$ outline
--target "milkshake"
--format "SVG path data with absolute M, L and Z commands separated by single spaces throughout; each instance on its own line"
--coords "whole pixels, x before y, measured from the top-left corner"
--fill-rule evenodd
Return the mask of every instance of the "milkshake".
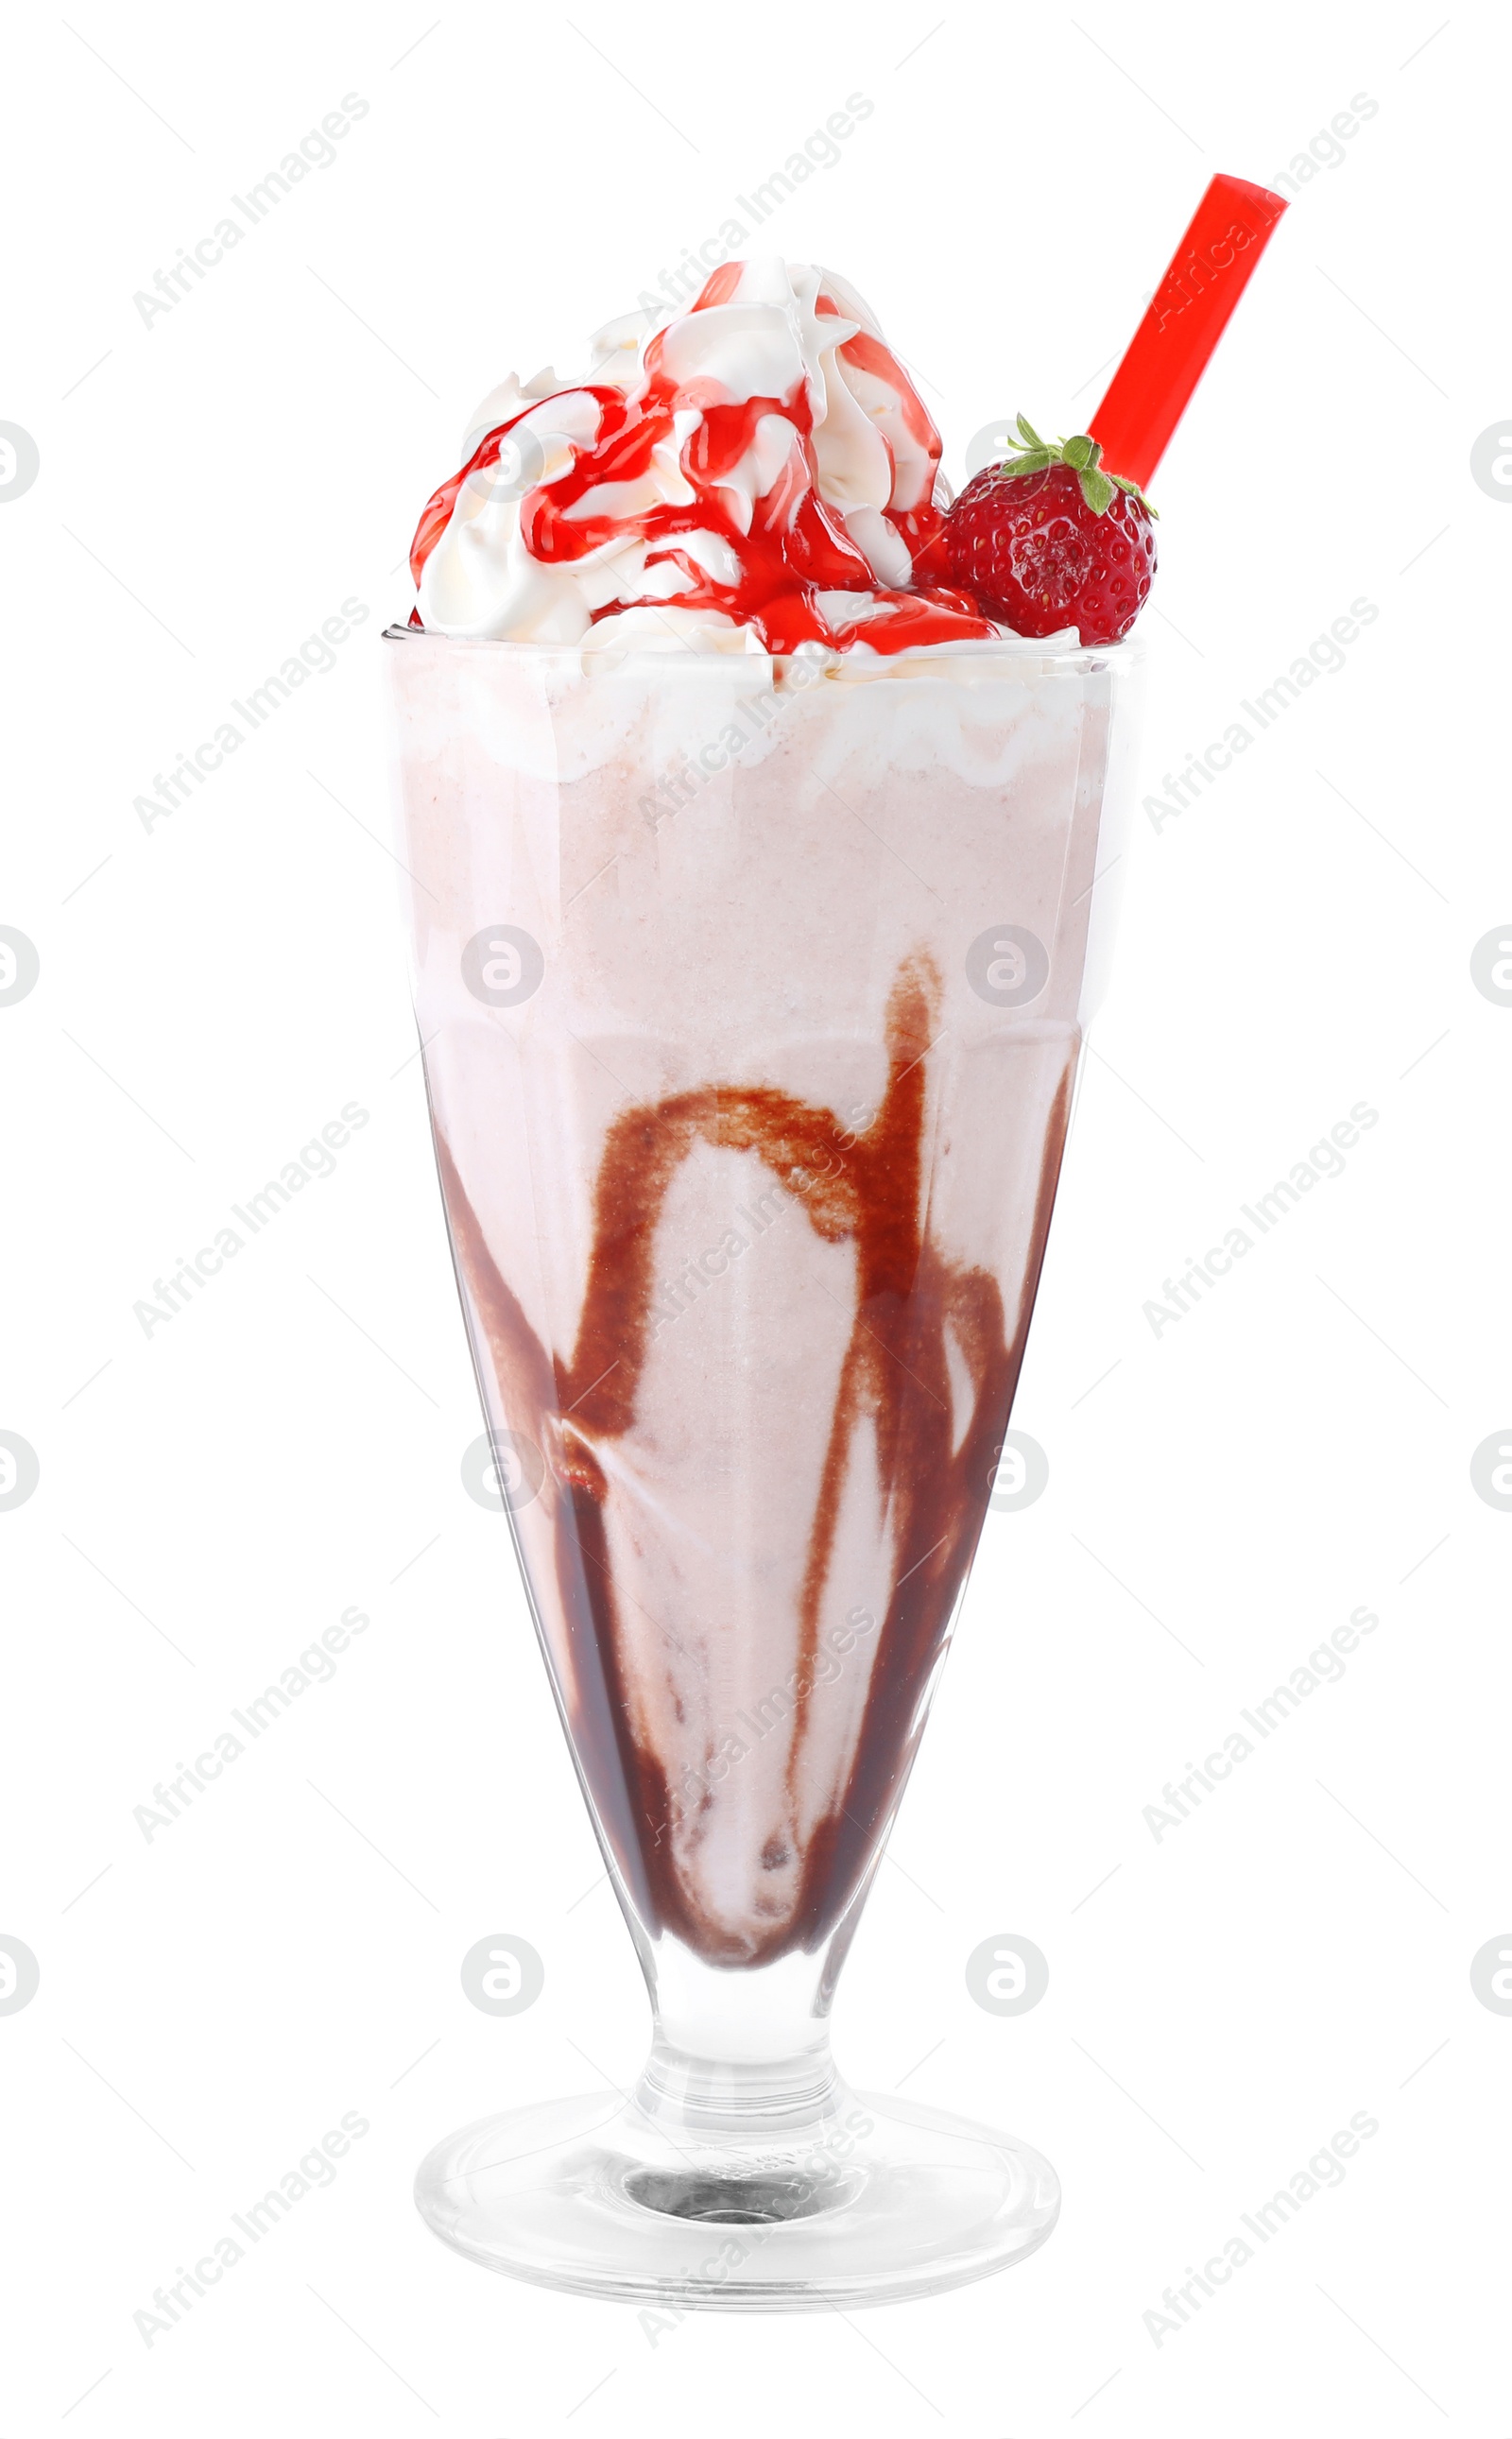
M 767 2309 L 916 2294 L 986 2273 L 1042 2241 L 1058 2206 L 1054 2174 L 1028 2147 L 930 2110 L 850 2094 L 830 2061 L 827 2022 L 837 1975 L 908 1776 L 995 1479 L 1040 1278 L 1087 1018 L 1106 963 L 1130 779 L 1139 648 L 1125 640 L 1154 573 L 1153 511 L 1089 436 L 1048 444 L 1021 418 L 1022 449 L 952 502 L 932 418 L 863 300 L 830 272 L 772 260 L 722 265 L 685 310 L 607 325 L 582 382 L 508 378 L 471 418 L 459 470 L 429 501 L 415 540 L 416 611 L 385 638 L 418 1018 L 442 1200 L 501 1491 L 576 1767 L 652 1994 L 656 2038 L 637 2092 L 507 2114 L 449 2139 L 420 2169 L 419 2206 L 448 2241 L 498 2270 L 580 2291 Z M 698 2220 L 760 2232 L 714 2267 L 689 2233 Z
M 505 1456 L 515 1531 L 556 1684 L 600 1830 L 643 1931 L 733 1970 L 823 1949 L 857 1901 L 898 1799 L 995 1474 L 1039 1277 L 1076 1072 L 1089 935 L 1104 921 L 1111 762 L 1124 748 L 1130 646 L 1092 652 L 996 650 L 782 667 L 767 655 L 607 654 L 450 642 L 410 629 L 392 644 L 416 936 L 417 1000 L 445 1206 L 489 1425 Z

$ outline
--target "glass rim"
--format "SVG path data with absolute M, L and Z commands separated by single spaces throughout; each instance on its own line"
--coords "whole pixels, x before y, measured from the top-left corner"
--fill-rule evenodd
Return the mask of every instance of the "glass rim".
M 1033 672 L 1085 673 L 1110 667 L 1137 668 L 1146 660 L 1144 639 L 1132 635 L 1113 644 L 1037 649 L 1033 638 L 975 638 L 906 650 L 893 654 L 846 652 L 836 649 L 795 653 L 738 652 L 628 645 L 585 650 L 583 641 L 540 643 L 517 639 L 454 636 L 405 623 L 391 623 L 379 634 L 382 644 L 422 644 L 454 651 L 505 654 L 525 667 L 559 668 L 585 678 L 620 675 L 628 667 L 639 671 L 686 669 L 760 672 L 763 666 L 782 670 L 814 668 L 879 681 L 896 668 L 911 672 L 949 663 L 969 663 L 974 668 L 1006 675 L 1018 668 Z

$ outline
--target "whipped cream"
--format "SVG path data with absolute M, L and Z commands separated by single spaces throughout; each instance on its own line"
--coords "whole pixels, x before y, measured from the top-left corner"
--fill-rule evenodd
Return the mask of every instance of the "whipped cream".
M 411 551 L 419 624 L 445 636 L 606 648 L 786 654 L 808 645 L 870 656 L 992 638 L 1003 632 L 969 596 L 944 585 L 943 511 L 951 496 L 938 469 L 942 443 L 924 404 L 862 298 L 829 271 L 767 258 L 720 265 L 691 308 L 661 318 L 632 312 L 596 332 L 584 380 L 562 387 L 549 368 L 522 384 L 512 373 L 470 418 L 461 470 L 427 504 Z

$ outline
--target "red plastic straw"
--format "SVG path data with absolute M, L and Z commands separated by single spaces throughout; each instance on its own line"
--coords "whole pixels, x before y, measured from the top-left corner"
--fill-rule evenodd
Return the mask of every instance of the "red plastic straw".
M 1101 444 L 1108 470 L 1147 487 L 1287 203 L 1267 189 L 1224 174 L 1213 178 L 1088 430 Z

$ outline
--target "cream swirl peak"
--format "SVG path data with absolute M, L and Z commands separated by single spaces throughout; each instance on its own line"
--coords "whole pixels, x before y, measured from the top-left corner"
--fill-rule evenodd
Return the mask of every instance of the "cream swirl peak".
M 940 437 L 914 385 L 858 294 L 827 270 L 764 258 L 720 265 L 691 307 L 656 322 L 637 312 L 598 331 L 585 381 L 561 388 L 549 369 L 522 385 L 512 374 L 471 418 L 463 468 L 428 502 L 411 551 L 419 625 L 451 637 L 702 650 L 790 652 L 804 645 L 880 654 L 1000 634 L 969 594 L 946 586 Z

